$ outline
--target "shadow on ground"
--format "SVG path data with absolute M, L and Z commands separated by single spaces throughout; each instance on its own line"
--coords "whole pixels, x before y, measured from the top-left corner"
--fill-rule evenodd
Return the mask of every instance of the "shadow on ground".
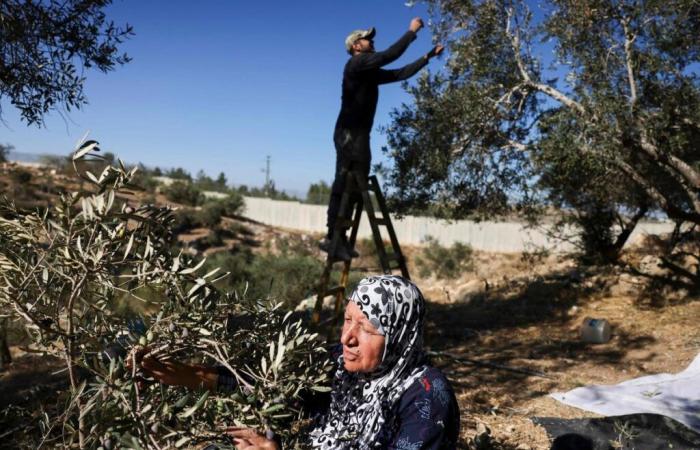
M 646 334 L 629 335 L 622 330 L 616 330 L 614 343 L 592 346 L 578 340 L 576 328 L 582 318 L 573 318 L 568 314 L 572 307 L 585 305 L 591 299 L 592 289 L 577 280 L 576 272 L 555 272 L 518 287 L 508 286 L 490 290 L 465 302 L 449 304 L 429 303 L 426 320 L 426 347 L 442 356 L 434 357 L 433 362 L 447 374 L 460 398 L 463 426 L 474 427 L 470 413 L 477 414 L 523 412 L 514 410 L 514 405 L 538 397 L 545 396 L 559 385 L 564 372 L 571 373 L 571 368 L 585 362 L 603 366 L 620 364 L 625 356 L 632 350 L 645 348 L 656 340 L 653 336 Z M 519 369 L 541 372 L 543 376 L 517 372 Z M 478 362 L 485 362 L 492 367 L 484 367 Z M 655 354 L 650 353 L 645 357 L 651 359 Z M 586 382 L 575 380 L 574 384 Z

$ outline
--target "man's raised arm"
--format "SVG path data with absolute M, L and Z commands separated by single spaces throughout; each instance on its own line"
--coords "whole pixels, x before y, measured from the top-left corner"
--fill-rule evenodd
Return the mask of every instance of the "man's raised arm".
M 379 70 L 378 83 L 383 84 L 405 80 L 411 77 L 427 64 L 430 59 L 441 54 L 443 50 L 443 45 L 436 45 L 432 50 L 412 63 L 398 69 L 388 70 Z
M 409 30 L 396 42 L 386 50 L 379 52 L 360 54 L 348 69 L 355 71 L 360 71 L 378 68 L 390 63 L 396 60 L 403 54 L 410 44 L 416 38 L 416 34 L 423 26 L 423 21 L 419 18 L 413 18 L 409 26 Z

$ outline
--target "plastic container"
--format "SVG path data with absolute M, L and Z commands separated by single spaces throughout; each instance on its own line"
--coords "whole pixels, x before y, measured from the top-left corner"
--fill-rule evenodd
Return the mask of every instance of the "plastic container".
M 609 322 L 604 319 L 598 319 L 586 317 L 583 322 L 580 329 L 580 337 L 583 342 L 598 344 L 606 343 L 611 339 L 611 328 Z

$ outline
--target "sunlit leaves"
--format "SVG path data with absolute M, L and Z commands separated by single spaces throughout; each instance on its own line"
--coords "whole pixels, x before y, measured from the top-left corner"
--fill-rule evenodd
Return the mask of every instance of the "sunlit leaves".
M 85 447 L 150 449 L 193 445 L 221 439 L 221 426 L 236 424 L 275 430 L 291 449 L 303 438 L 300 396 L 305 392 L 328 386 L 327 359 L 322 341 L 273 299 L 262 300 L 219 291 L 213 284 L 227 274 L 216 268 L 204 269 L 204 260 L 196 261 L 172 249 L 172 215 L 170 209 L 130 204 L 121 197 L 135 173 L 121 165 L 107 167 L 99 177 L 78 173 L 92 185 L 88 191 L 66 194 L 45 214 L 19 211 L 6 199 L 0 205 L 0 307 L 4 313 L 23 321 L 37 348 L 71 362 L 68 368 L 80 367 L 80 379 L 59 417 L 47 416 L 42 425 L 46 439 L 77 443 L 81 427 Z M 233 392 L 187 392 L 184 388 L 167 388 L 146 378 L 129 359 L 132 349 L 145 347 L 157 359 L 226 367 L 239 381 Z M 95 158 L 100 147 L 94 140 L 81 144 L 72 159 L 77 170 L 85 159 Z M 121 312 L 125 304 L 138 303 L 139 317 Z M 61 427 L 51 426 L 51 422 L 61 421 Z

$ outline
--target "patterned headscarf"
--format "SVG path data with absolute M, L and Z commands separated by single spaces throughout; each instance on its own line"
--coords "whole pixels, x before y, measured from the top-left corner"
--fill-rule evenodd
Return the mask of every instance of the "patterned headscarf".
M 422 294 L 413 283 L 399 276 L 382 275 L 361 280 L 349 299 L 357 305 L 373 325 L 385 337 L 384 352 L 379 368 L 370 373 L 350 373 L 344 369 L 343 356 L 339 357 L 332 390 L 330 408 L 323 421 L 311 433 L 313 449 L 361 449 L 384 448 L 388 443 L 384 441 L 391 432 L 391 428 L 400 397 L 427 369 L 425 358 L 422 347 L 422 329 L 425 306 Z

